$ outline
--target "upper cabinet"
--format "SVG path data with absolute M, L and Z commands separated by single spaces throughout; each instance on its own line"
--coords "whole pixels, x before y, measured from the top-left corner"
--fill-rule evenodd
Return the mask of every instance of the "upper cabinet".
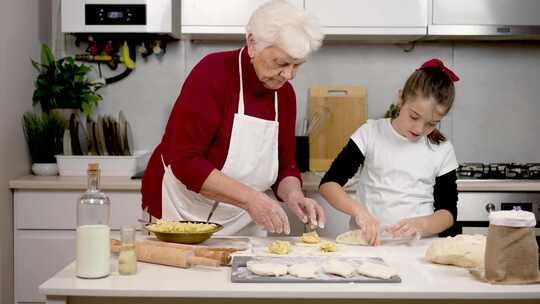
M 327 39 L 402 40 L 414 40 L 420 38 L 443 38 L 458 39 L 462 36 L 468 36 L 477 39 L 500 39 L 540 39 L 540 0 L 331 0 L 288 0 L 294 5 L 305 10 L 320 21 Z M 201 36 L 222 39 L 229 39 L 235 37 L 243 37 L 246 25 L 253 11 L 266 0 L 181 0 L 181 33 L 193 37 Z
M 312 15 L 317 17 L 323 27 L 323 31 L 330 37 L 347 35 L 372 36 L 387 35 L 422 36 L 426 35 L 427 27 L 427 0 L 335 0 L 331 1 L 325 0 L 305 0 L 304 2 L 306 11 Z
M 535 35 L 540 35 L 540 1 L 535 0 L 431 0 L 430 5 L 431 6 L 429 20 L 428 35 L 455 36 L 503 36 L 521 38 L 535 38 Z
M 245 34 L 245 27 L 253 11 L 262 4 L 269 0 L 182 0 L 181 15 L 182 33 L 193 36 L 204 35 L 223 35 L 232 34 L 241 35 Z M 293 0 L 289 3 L 303 9 L 303 0 Z

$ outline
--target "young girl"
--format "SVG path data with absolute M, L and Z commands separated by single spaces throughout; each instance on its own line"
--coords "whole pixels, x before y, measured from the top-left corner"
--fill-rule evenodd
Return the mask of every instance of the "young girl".
M 335 208 L 351 216 L 351 227 L 359 226 L 370 246 L 379 244 L 379 235 L 383 230 L 395 237 L 411 237 L 417 235 L 426 236 L 440 233 L 453 226 L 457 215 L 457 199 L 456 170 L 458 166 L 452 144 L 435 128 L 452 107 L 455 95 L 454 82 L 460 79 L 437 58 L 426 62 L 409 77 L 400 93 L 397 104 L 398 112 L 394 118 L 373 120 L 369 120 L 357 130 L 334 161 L 322 180 L 319 189 L 323 197 Z M 358 184 L 356 200 L 350 196 L 341 188 L 356 172 L 361 164 L 363 166 Z

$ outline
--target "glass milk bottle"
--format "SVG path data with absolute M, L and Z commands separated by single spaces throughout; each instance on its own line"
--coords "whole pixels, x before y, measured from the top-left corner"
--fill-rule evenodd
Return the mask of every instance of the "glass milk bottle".
M 99 278 L 108 276 L 110 272 L 110 200 L 104 193 L 99 190 L 99 186 L 100 172 L 98 164 L 88 164 L 87 179 L 88 186 L 87 191 L 80 197 L 77 207 L 77 220 L 76 241 L 77 245 L 76 266 L 76 275 L 81 278 Z

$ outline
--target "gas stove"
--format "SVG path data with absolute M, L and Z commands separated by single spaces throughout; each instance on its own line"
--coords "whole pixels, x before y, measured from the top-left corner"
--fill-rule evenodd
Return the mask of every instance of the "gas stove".
M 540 190 L 540 186 L 530 187 L 537 190 L 519 190 L 524 187 L 515 187 L 518 184 L 525 183 L 533 185 L 540 182 L 540 163 L 462 163 L 457 170 L 458 179 L 462 183 L 474 183 L 482 186 L 473 190 L 460 190 L 458 197 L 458 216 L 457 220 L 463 228 L 463 232 L 468 234 L 479 233 L 486 234 L 489 223 L 488 216 L 490 211 L 505 210 L 511 210 L 517 208 L 535 213 L 537 221 L 535 232 L 538 244 L 540 241 Z M 487 187 L 488 183 L 496 186 Z M 511 183 L 513 187 L 506 186 Z
M 459 179 L 531 179 L 540 180 L 540 163 L 463 163 L 458 166 L 457 173 Z

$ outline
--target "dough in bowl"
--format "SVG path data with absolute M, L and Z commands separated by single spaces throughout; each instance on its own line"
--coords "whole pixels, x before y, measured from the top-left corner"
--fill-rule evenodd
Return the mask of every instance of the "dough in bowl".
M 484 258 L 486 242 L 486 237 L 483 235 L 467 235 L 464 234 L 453 237 L 448 237 L 443 239 L 435 240 L 429 247 L 426 252 L 425 259 L 433 263 L 452 265 L 468 268 L 484 268 Z
M 259 276 L 282 276 L 287 274 L 288 268 L 287 266 L 279 263 L 262 262 L 248 261 L 247 266 L 248 270 Z
M 354 230 L 348 231 L 337 236 L 336 241 L 338 243 L 350 245 L 368 245 L 368 243 L 363 236 L 361 230 L 357 229 L 358 230 Z

